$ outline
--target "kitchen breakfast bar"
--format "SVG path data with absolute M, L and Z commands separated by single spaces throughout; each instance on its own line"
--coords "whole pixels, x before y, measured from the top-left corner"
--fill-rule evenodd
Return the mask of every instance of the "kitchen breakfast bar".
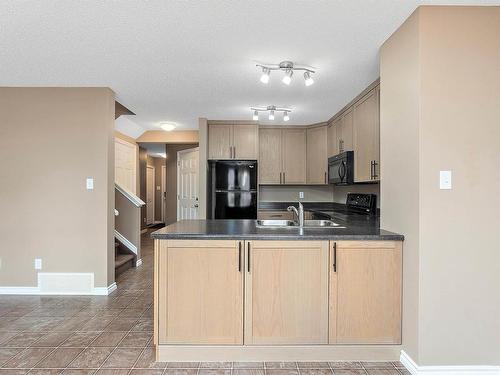
M 402 250 L 403 236 L 380 229 L 375 220 L 348 221 L 336 220 L 333 227 L 318 227 L 321 223 L 311 221 L 302 227 L 251 220 L 191 220 L 177 222 L 153 233 L 155 246 L 154 303 L 154 340 L 157 361 L 298 361 L 361 360 L 367 359 L 395 360 L 399 358 L 401 337 Z

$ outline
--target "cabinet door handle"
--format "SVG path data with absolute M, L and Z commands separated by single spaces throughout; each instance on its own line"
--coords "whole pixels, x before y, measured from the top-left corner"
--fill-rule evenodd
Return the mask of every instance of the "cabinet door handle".
M 373 175 L 374 179 L 377 179 L 378 177 L 378 175 L 376 171 L 376 168 L 378 164 L 375 159 L 373 162 Z
M 242 244 L 240 240 L 238 243 L 238 272 L 241 272 L 241 262 L 242 248 Z
M 247 259 L 247 272 L 250 273 L 250 257 L 251 259 L 250 254 L 251 256 L 250 252 L 251 248 L 250 247 L 250 242 L 247 242 L 247 254 L 248 252 Z
M 326 185 L 327 182 L 327 172 L 324 172 L 324 181 Z
M 282 172 L 280 172 L 280 185 L 282 182 Z
M 285 172 L 283 172 L 283 183 L 284 185 L 286 180 L 285 179 Z
M 333 249 L 333 271 L 336 272 L 337 272 L 337 246 L 336 242 L 334 242 Z
M 370 179 L 373 179 L 373 161 L 370 161 Z
M 236 149 L 234 145 L 233 148 L 233 158 L 236 158 Z

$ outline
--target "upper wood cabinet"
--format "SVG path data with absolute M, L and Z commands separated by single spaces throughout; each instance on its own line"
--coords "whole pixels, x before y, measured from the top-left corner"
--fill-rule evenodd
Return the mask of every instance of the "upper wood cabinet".
M 353 134 L 355 166 L 355 172 L 354 176 L 355 182 L 366 182 L 379 180 L 380 171 L 379 150 L 379 130 L 380 126 L 379 115 L 379 87 L 377 86 L 354 104 L 354 128 Z
M 327 344 L 328 340 L 328 241 L 252 241 L 247 243 L 247 264 L 245 276 L 245 345 L 292 344 Z
M 282 140 L 283 154 L 283 184 L 302 184 L 306 183 L 306 129 L 297 129 L 287 128 L 282 131 L 283 136 Z
M 364 242 L 350 241 L 335 242 L 330 241 L 330 306 L 329 343 L 334 344 L 401 344 L 401 304 L 402 282 L 402 243 L 390 241 L 368 241 Z
M 302 184 L 306 183 L 306 130 L 302 128 L 293 129 L 293 128 L 280 129 L 274 128 L 262 128 L 259 132 L 259 184 Z
M 261 128 L 259 131 L 259 163 L 258 167 L 259 179 L 259 184 L 280 184 L 282 181 L 282 130 L 274 128 Z
M 307 176 L 306 180 L 307 184 L 327 184 L 328 152 L 328 140 L 327 127 L 326 126 L 321 126 L 307 129 L 307 171 L 306 169 Z
M 337 131 L 337 136 L 339 140 L 340 146 L 339 153 L 347 151 L 353 151 L 353 111 L 349 108 L 341 117 L 340 127 Z
M 243 255 L 241 250 L 242 242 L 213 240 L 209 241 L 180 241 L 159 241 L 161 248 L 156 262 L 158 281 L 156 289 L 159 293 L 158 308 L 159 319 L 158 336 L 159 344 L 243 344 Z
M 259 149 L 258 124 L 209 124 L 208 129 L 208 159 L 223 159 L 254 160 L 258 159 Z
M 208 130 L 208 149 L 209 159 L 230 159 L 232 155 L 232 131 L 233 125 L 226 125 L 219 124 L 215 125 L 209 125 Z
M 239 125 L 237 124 L 233 126 L 233 159 L 244 159 L 257 160 L 259 155 L 259 148 L 258 125 L 252 124 L 243 124 Z
M 337 131 L 340 127 L 341 118 L 340 117 L 328 125 L 327 131 L 328 157 L 330 157 L 338 154 L 339 152 L 339 138 L 337 135 Z

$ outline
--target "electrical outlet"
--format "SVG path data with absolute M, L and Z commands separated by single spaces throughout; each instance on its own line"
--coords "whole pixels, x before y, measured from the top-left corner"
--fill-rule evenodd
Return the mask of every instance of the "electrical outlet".
M 34 268 L 37 270 L 41 270 L 42 268 L 42 259 L 37 258 L 37 259 L 34 260 Z
M 304 197 L 304 192 L 300 191 L 302 192 L 299 192 L 299 199 L 303 199 Z

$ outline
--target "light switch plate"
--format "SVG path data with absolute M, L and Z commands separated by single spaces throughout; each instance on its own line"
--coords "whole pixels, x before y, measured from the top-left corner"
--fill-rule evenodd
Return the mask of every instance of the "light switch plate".
M 87 178 L 86 181 L 86 189 L 89 190 L 93 190 L 94 188 L 94 179 L 92 178 Z
M 304 192 L 299 192 L 299 199 L 303 199 L 304 197 Z
M 452 189 L 452 172 L 450 171 L 440 171 L 440 189 L 444 190 L 448 190 Z
M 34 268 L 37 270 L 41 270 L 42 268 L 42 259 L 37 258 L 36 260 L 35 258 L 34 264 Z

